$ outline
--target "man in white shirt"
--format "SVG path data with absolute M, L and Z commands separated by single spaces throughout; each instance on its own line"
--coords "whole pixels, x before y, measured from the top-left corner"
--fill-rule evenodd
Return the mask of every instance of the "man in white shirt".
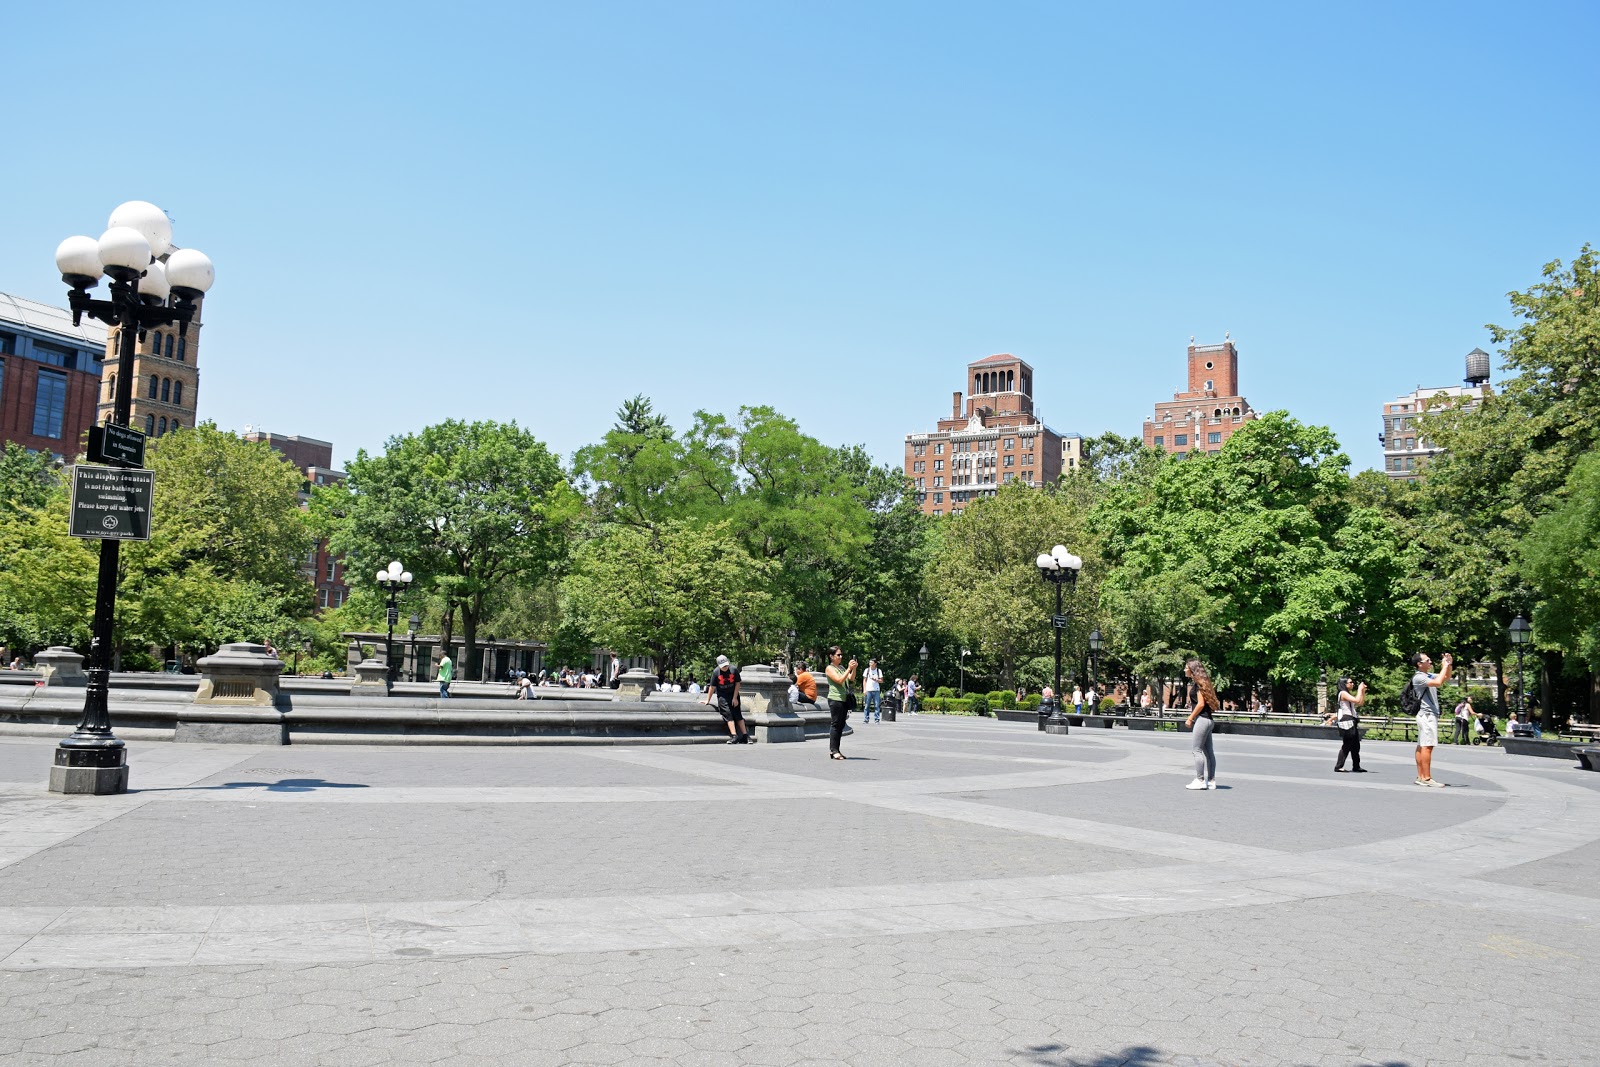
M 877 668 L 875 659 L 869 659 L 869 663 L 863 675 L 864 700 L 863 723 L 881 722 L 881 686 L 883 675 L 881 670 Z
M 1419 706 L 1416 716 L 1418 731 L 1418 741 L 1415 752 L 1418 775 L 1415 784 L 1440 788 L 1444 784 L 1436 782 L 1431 775 L 1431 761 L 1434 747 L 1438 744 L 1438 727 L 1439 711 L 1438 690 L 1450 681 L 1453 659 L 1450 653 L 1443 654 L 1441 661 L 1442 670 L 1436 674 L 1431 671 L 1432 661 L 1427 654 L 1419 652 L 1410 657 L 1415 672 L 1411 684 L 1417 691 Z

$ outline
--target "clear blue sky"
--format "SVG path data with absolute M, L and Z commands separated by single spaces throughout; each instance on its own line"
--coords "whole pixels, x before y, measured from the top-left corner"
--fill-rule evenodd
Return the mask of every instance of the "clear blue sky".
M 894 463 L 906 432 L 931 428 L 970 359 L 1007 350 L 1034 363 L 1040 412 L 1057 431 L 1137 433 L 1152 404 L 1182 386 L 1184 344 L 1234 334 L 1250 401 L 1333 427 L 1358 467 L 1378 465 L 1378 405 L 1402 390 L 1458 382 L 1467 350 L 1490 345 L 1481 324 L 1508 320 L 1504 294 L 1600 236 L 1594 188 L 1600 157 L 1600 7 L 1595 4 L 1145 5 L 684 2 L 657 3 L 274 5 L 22 5 L 8 14 L 0 290 L 63 303 L 50 258 L 61 237 L 99 232 L 116 202 L 152 199 L 175 217 L 177 241 L 207 250 L 218 266 L 201 359 L 200 417 L 334 440 L 338 459 L 444 417 L 518 419 L 565 456 L 602 434 L 623 397 L 642 391 L 682 427 L 696 408 L 772 403 L 829 443 L 859 442 Z

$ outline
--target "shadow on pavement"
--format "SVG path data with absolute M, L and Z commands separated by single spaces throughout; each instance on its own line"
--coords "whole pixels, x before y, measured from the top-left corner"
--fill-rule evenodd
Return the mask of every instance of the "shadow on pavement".
M 230 782 L 217 785 L 174 787 L 138 790 L 130 790 L 130 792 L 204 791 L 250 789 L 263 789 L 269 792 L 308 792 L 324 789 L 350 789 L 369 788 L 366 784 L 332 782 L 318 778 L 279 779 L 275 782 Z
M 1130 1046 L 1120 1050 L 1086 1056 L 1072 1054 L 1066 1046 L 1058 1044 L 1041 1044 L 1027 1047 L 1014 1054 L 1045 1067 L 1227 1067 L 1228 1061 L 1184 1054 L 1171 1054 L 1150 1046 Z M 1416 1067 L 1411 1062 L 1398 1060 L 1373 1061 L 1359 1059 L 1352 1062 L 1360 1067 Z

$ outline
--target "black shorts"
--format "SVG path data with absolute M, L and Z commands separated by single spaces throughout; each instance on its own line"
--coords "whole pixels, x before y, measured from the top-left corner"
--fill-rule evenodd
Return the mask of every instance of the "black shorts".
M 718 710 L 724 720 L 728 722 L 742 722 L 742 713 L 739 706 L 726 697 L 717 696 L 715 701 Z

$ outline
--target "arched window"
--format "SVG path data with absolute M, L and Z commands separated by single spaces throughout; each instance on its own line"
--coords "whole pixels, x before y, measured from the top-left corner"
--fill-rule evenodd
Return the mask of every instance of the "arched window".
M 165 349 L 165 357 L 172 358 L 174 354 L 175 336 L 169 333 L 166 338 Z
M 161 390 L 161 395 L 160 399 L 164 402 L 170 401 L 171 379 L 162 379 Z M 161 421 L 164 423 L 164 419 Z
M 111 373 L 108 379 L 108 388 L 107 399 L 114 399 L 116 387 L 116 373 Z
M 176 359 L 182 363 L 186 358 L 186 337 L 180 336 L 178 339 Z
M 155 429 L 155 415 L 147 415 L 145 421 L 145 432 L 148 437 L 154 435 Z
M 173 383 L 172 402 L 177 405 L 182 405 L 183 386 L 183 382 L 180 380 Z
M 166 432 L 167 419 L 163 417 L 158 420 L 157 436 L 164 435 Z
M 1219 408 L 1214 410 L 1213 417 L 1217 418 L 1221 418 L 1224 414 L 1223 409 Z
M 160 381 L 159 376 L 152 374 L 149 380 L 149 391 L 148 393 L 149 399 L 155 399 L 159 396 Z
M 1232 410 L 1232 415 L 1236 417 L 1241 415 L 1241 411 L 1240 407 L 1235 406 Z
M 153 354 L 160 355 L 162 350 L 163 339 L 163 335 L 161 331 L 155 331 L 153 335 L 153 340 L 151 350 Z
M 176 419 L 172 419 L 169 425 L 168 432 L 172 432 L 180 428 L 180 422 Z

